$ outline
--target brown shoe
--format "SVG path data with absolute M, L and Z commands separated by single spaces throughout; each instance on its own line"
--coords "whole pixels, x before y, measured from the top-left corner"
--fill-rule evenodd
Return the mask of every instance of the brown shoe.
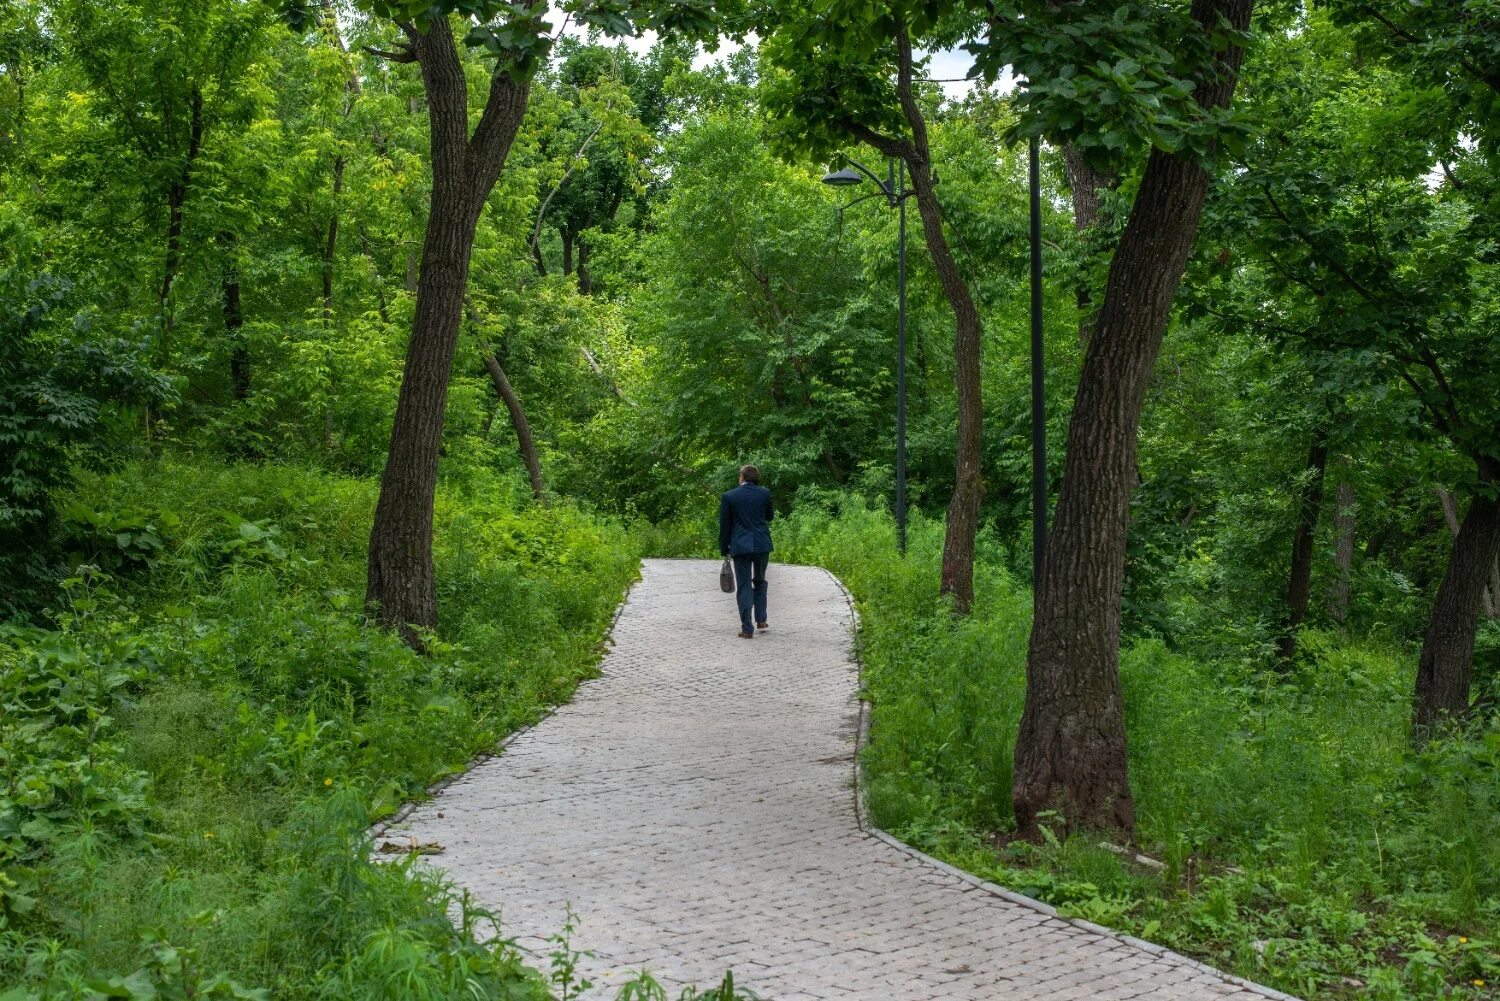
M 741 630 L 743 631 L 738 632 L 737 637 L 744 639 L 754 639 L 754 632 L 748 632 Z
M 764 631 L 769 628 L 767 622 L 760 622 L 756 624 L 759 631 Z

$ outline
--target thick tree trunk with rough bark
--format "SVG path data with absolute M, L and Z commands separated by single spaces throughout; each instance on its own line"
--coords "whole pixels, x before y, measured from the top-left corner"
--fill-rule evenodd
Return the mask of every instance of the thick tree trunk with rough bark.
M 1066 829 L 1133 829 L 1134 809 L 1128 782 L 1126 739 L 1118 665 L 1122 587 L 1131 491 L 1135 481 L 1137 433 L 1148 382 L 1194 239 L 1210 180 L 1208 172 L 1192 159 L 1155 150 L 1150 155 L 1124 233 L 1112 259 L 1099 316 L 1088 344 L 1068 434 L 1064 473 L 1037 591 L 1028 657 L 1026 701 L 1016 747 L 1013 789 L 1014 816 L 1021 836 L 1037 837 L 1042 812 L 1057 810 Z M 1248 28 L 1252 0 L 1193 0 L 1193 18 L 1208 32 L 1222 19 L 1239 30 Z M 1242 52 L 1231 46 L 1220 57 L 1225 73 L 1198 86 L 1197 99 L 1205 108 L 1229 105 Z
M 1500 550 L 1500 498 L 1493 493 L 1500 488 L 1500 463 L 1487 459 L 1479 460 L 1479 487 L 1455 536 L 1448 567 L 1437 594 L 1418 661 L 1413 710 L 1413 735 L 1418 746 L 1430 739 L 1445 720 L 1460 720 L 1468 713 L 1475 639 L 1483 593 Z
M 1300 489 L 1297 504 L 1297 518 L 1294 532 L 1289 573 L 1284 630 L 1277 642 L 1278 656 L 1283 662 L 1292 660 L 1296 650 L 1297 632 L 1306 616 L 1311 596 L 1311 575 L 1318 515 L 1322 505 L 1327 458 L 1327 439 L 1325 430 L 1319 429 L 1310 448 L 1305 472 L 1306 480 Z
M 424 33 L 405 24 L 411 51 L 421 68 L 429 115 L 433 184 L 419 276 L 412 332 L 369 547 L 366 605 L 382 624 L 399 629 L 408 643 L 421 648 L 417 628 L 434 628 L 437 616 L 432 546 L 433 508 L 447 390 L 461 322 L 470 260 L 477 223 L 524 116 L 529 84 L 494 74 L 484 112 L 470 138 L 464 72 L 448 20 L 435 19 Z
M 1492 565 L 1487 581 L 1487 585 L 1481 595 L 1481 612 L 1487 618 L 1492 619 L 1497 616 L 1497 600 L 1500 600 L 1500 579 L 1496 579 L 1500 569 Z M 1451 534 L 1456 538 L 1460 534 L 1461 526 L 1457 511 L 1457 503 L 1452 493 L 1442 486 L 1434 488 L 1443 508 L 1444 518 Z
M 912 57 L 909 37 L 903 30 L 898 36 L 898 94 L 912 136 L 908 139 L 887 136 L 855 123 L 845 125 L 850 134 L 888 156 L 900 157 L 908 167 L 928 250 L 944 294 L 955 316 L 954 356 L 958 411 L 954 490 L 948 510 L 941 574 L 941 592 L 953 599 L 955 611 L 966 615 L 972 607 L 974 546 L 983 488 L 981 465 L 982 435 L 981 353 L 982 331 L 979 313 L 945 236 L 941 207 L 935 193 L 926 123 L 912 89 Z

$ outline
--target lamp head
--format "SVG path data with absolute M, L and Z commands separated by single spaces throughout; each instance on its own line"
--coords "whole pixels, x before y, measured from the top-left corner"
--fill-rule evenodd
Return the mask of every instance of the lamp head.
M 856 185 L 862 183 L 863 178 L 855 171 L 848 167 L 826 173 L 821 182 L 829 185 L 842 187 Z

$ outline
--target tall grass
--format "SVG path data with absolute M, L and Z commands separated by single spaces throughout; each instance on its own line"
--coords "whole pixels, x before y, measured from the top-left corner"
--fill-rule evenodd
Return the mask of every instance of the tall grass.
M 366 825 L 565 697 L 596 668 L 601 634 L 635 572 L 638 549 L 625 528 L 563 505 L 549 512 L 529 506 L 506 481 L 470 471 L 438 494 L 436 542 L 440 620 L 426 657 L 418 657 L 391 635 L 365 626 L 360 607 L 374 484 L 285 466 L 212 466 L 164 459 L 81 481 L 69 509 L 74 559 L 102 568 L 77 575 L 56 610 L 56 629 L 13 629 L 0 636 L 0 680 L 7 705 L 34 714 L 42 729 L 5 728 L 7 793 L 0 797 L 0 859 L 16 877 L 0 886 L 0 983 L 19 984 L 17 996 L 188 996 L 265 989 L 278 998 L 546 997 L 547 987 L 501 940 L 479 943 L 485 916 L 431 877 L 367 860 Z M 79 692 L 76 714 L 58 693 Z
M 1322 634 L 1305 636 L 1306 657 L 1291 675 L 1237 658 L 1216 662 L 1169 650 L 1159 641 L 1128 642 L 1120 660 L 1140 847 L 1166 864 L 1162 871 L 1131 864 L 1087 837 L 1035 846 L 1009 843 L 1012 754 L 1023 698 L 1031 593 L 1002 569 L 1003 558 L 993 538 L 979 538 L 974 613 L 956 620 L 937 592 L 943 525 L 920 517 L 912 523 L 908 556 L 897 557 L 892 521 L 853 497 L 803 508 L 777 527 L 779 558 L 827 566 L 841 577 L 856 598 L 873 740 L 863 763 L 874 821 L 912 843 L 1085 916 L 1197 953 L 1241 973 L 1305 994 L 1386 997 L 1487 996 L 1500 970 L 1494 946 L 1500 922 L 1500 723 L 1492 718 L 1417 755 L 1406 739 L 1414 658 L 1410 651 Z

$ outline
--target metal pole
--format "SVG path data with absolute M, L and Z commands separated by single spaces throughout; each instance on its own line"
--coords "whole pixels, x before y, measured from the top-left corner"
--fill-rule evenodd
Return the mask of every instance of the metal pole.
M 1043 571 L 1047 529 L 1047 479 L 1042 302 L 1041 213 L 1039 170 L 1039 139 L 1031 138 L 1029 148 L 1031 309 L 1032 462 L 1033 580 L 1034 597 L 1038 592 Z
M 906 216 L 906 185 L 904 160 L 899 166 L 900 186 L 895 195 L 898 202 L 899 224 L 898 251 L 897 412 L 896 473 L 896 511 L 899 553 L 905 555 L 907 547 L 906 479 Z

